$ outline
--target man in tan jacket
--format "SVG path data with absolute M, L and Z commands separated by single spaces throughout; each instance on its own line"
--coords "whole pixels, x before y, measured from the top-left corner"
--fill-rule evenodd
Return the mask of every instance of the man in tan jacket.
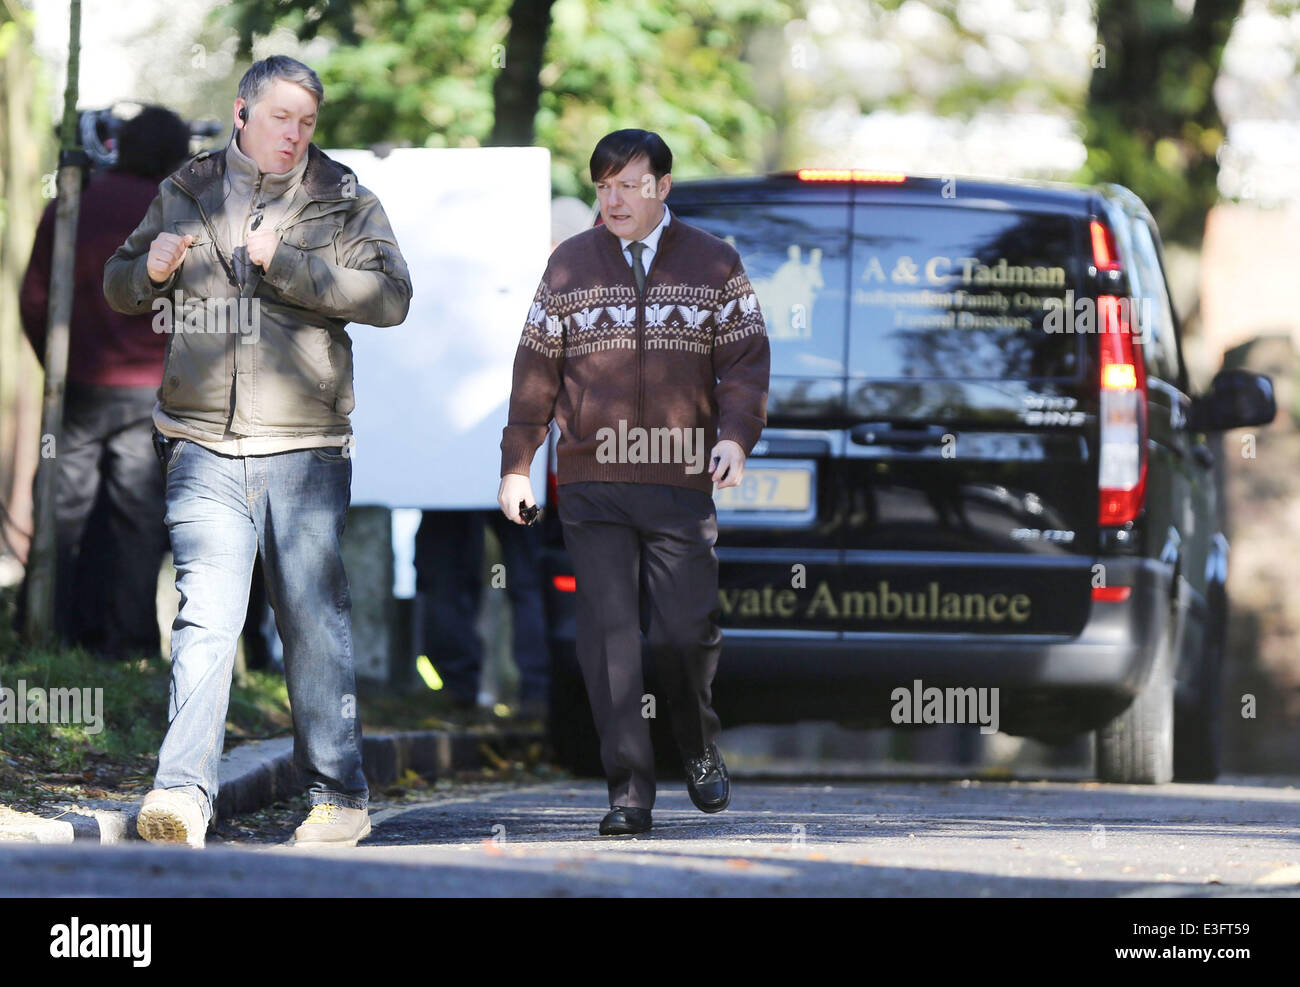
M 118 312 L 154 312 L 154 330 L 168 333 L 166 361 L 154 421 L 166 475 L 166 515 L 182 603 L 173 627 L 169 730 L 161 748 L 155 786 L 142 807 L 137 828 L 145 839 L 201 847 L 216 806 L 219 764 L 237 639 L 244 620 L 254 557 L 260 554 L 285 653 L 285 671 L 295 728 L 295 761 L 313 807 L 294 839 L 300 844 L 353 845 L 370 832 L 356 696 L 348 586 L 339 546 L 350 498 L 353 389 L 349 321 L 387 327 L 404 321 L 412 292 L 406 265 L 378 199 L 311 143 L 324 90 L 315 72 L 293 58 L 274 56 L 254 64 L 241 80 L 233 108 L 235 132 L 224 151 L 200 155 L 164 180 L 144 220 L 105 266 L 104 293 Z

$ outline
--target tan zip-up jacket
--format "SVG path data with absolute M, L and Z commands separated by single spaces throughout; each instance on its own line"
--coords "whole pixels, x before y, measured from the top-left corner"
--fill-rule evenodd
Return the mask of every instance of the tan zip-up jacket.
M 113 309 L 128 314 L 155 312 L 155 328 L 162 331 L 165 299 L 174 313 L 159 398 L 162 413 L 218 441 L 229 432 L 253 436 L 347 435 L 354 403 L 351 340 L 345 329 L 349 322 L 391 327 L 405 320 L 412 291 L 409 272 L 378 197 L 357 183 L 354 172 L 311 146 L 301 184 L 276 228 L 282 239 L 264 276 L 256 270 L 242 285 L 236 279 L 231 249 L 214 220 L 222 204 L 225 149 L 199 154 L 162 182 L 144 220 L 104 266 L 104 294 Z M 146 269 L 148 249 L 158 232 L 195 237 L 180 268 L 161 287 L 150 281 Z

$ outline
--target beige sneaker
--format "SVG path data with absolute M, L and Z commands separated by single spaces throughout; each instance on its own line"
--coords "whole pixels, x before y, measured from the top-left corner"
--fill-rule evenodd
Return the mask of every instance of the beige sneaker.
M 154 789 L 145 797 L 137 821 L 137 832 L 144 839 L 152 843 L 168 844 L 173 843 L 186 844 L 192 848 L 201 849 L 205 844 L 206 825 L 199 803 L 187 792 L 162 789 Z
M 368 809 L 352 809 L 333 803 L 318 803 L 312 807 L 310 814 L 294 832 L 294 845 L 309 846 L 330 846 L 353 847 L 362 839 L 370 835 L 371 829 Z

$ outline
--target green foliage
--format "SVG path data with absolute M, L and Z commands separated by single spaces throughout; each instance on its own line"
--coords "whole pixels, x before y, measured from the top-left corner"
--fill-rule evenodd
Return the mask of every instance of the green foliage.
M 418 146 L 477 147 L 490 131 L 493 119 L 491 90 L 493 45 L 503 43 L 508 25 L 505 15 L 509 0 L 479 0 L 475 3 L 440 6 L 400 0 L 371 0 L 351 5 L 357 44 L 346 43 L 348 30 L 331 21 L 329 33 L 338 41 L 327 56 L 313 63 L 326 87 L 327 99 L 321 114 L 317 142 L 327 146 L 364 146 L 386 142 Z M 307 36 L 308 23 L 297 12 L 278 22 Z M 234 8 L 245 11 L 269 6 L 261 3 L 237 3 Z M 295 8 L 303 5 L 294 3 L 273 6 Z
M 637 126 L 659 131 L 673 149 L 679 174 L 752 171 L 760 164 L 762 141 L 772 122 L 753 102 L 751 70 L 743 61 L 747 40 L 763 24 L 780 24 L 791 16 L 791 4 L 776 0 L 690 0 L 628 4 L 618 0 L 557 0 L 541 74 L 543 93 L 537 115 L 537 143 L 552 150 L 555 193 L 592 196 L 585 164 L 596 139 L 614 129 Z M 372 0 L 333 5 L 315 0 L 235 0 L 226 12 L 246 51 L 254 38 L 286 26 L 303 38 L 326 37 L 337 42 L 324 58 L 312 61 L 328 90 L 316 138 L 321 145 L 366 146 L 377 143 L 439 147 L 477 147 L 489 139 L 494 119 L 492 84 L 502 61 L 510 27 L 509 0 L 476 0 L 466 3 Z
M 90 719 L 90 711 L 102 712 L 102 730 L 91 732 L 96 724 L 0 723 L 0 747 L 34 761 L 50 772 L 81 771 L 92 757 L 125 760 L 142 755 L 155 755 L 166 731 L 171 665 L 159 657 L 120 662 L 103 660 L 79 648 L 25 648 L 15 639 L 11 626 L 15 588 L 9 587 L 0 592 L 0 657 L 0 686 L 15 690 L 21 680 L 28 689 L 91 689 L 92 705 L 83 709 L 82 720 Z M 226 726 L 231 740 L 251 736 L 262 736 L 288 730 L 291 722 L 287 692 L 282 675 L 252 671 L 232 688 Z M 102 690 L 102 707 L 97 707 L 93 700 L 95 690 Z
M 5 672 L 5 662 L 17 655 L 20 643 L 15 625 L 18 588 L 17 586 L 0 586 L 0 676 Z
M 1242 0 L 1200 0 L 1189 15 L 1179 12 L 1170 0 L 1100 0 L 1097 6 L 1098 36 L 1105 64 L 1094 67 L 1084 119 L 1088 158 L 1077 179 L 1086 182 L 1115 181 L 1133 190 L 1148 204 L 1166 239 L 1196 246 L 1202 238 L 1206 214 L 1217 200 L 1217 154 L 1226 133 L 1212 94 L 1226 44 Z
M 537 123 L 538 141 L 553 153 L 553 183 L 558 193 L 590 196 L 590 180 L 585 167 L 593 146 L 606 132 L 630 126 L 658 131 L 674 151 L 674 173 L 680 177 L 712 173 L 750 173 L 761 167 L 763 141 L 772 123 L 752 98 L 751 68 L 743 60 L 746 38 L 757 28 L 789 18 L 790 5 L 750 0 L 691 0 L 670 4 L 585 3 L 581 0 L 560 0 L 554 9 L 552 31 L 542 78 L 545 84 Z
M 1 726 L 5 750 L 36 759 L 50 772 L 82 771 L 92 752 L 102 752 L 119 759 L 156 750 L 166 727 L 168 668 L 161 660 L 122 663 L 101 661 L 81 649 L 37 649 L 20 654 L 17 660 L 0 666 L 0 685 L 15 690 L 21 680 L 28 689 L 79 689 L 102 690 L 102 731 L 95 731 L 95 724 L 7 723 Z M 95 708 L 95 702 L 81 712 L 84 721 Z

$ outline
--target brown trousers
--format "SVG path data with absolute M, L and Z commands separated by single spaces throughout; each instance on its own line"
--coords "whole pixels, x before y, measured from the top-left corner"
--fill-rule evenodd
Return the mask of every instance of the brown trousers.
M 717 528 L 713 498 L 706 492 L 659 484 L 591 481 L 566 484 L 558 488 L 559 516 L 576 577 L 577 653 L 600 740 L 602 764 L 608 781 L 610 804 L 652 809 L 655 798 L 654 758 L 648 714 L 668 715 L 683 757 L 698 756 L 717 736 L 721 725 L 711 706 L 711 688 L 721 649 L 718 597 Z M 664 694 L 647 699 L 642 675 L 642 629 Z

